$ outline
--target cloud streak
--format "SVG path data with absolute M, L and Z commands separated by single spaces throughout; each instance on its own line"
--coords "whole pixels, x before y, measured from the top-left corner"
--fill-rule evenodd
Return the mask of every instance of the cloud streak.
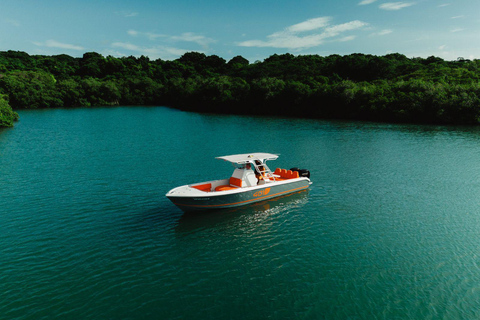
M 169 36 L 162 34 L 157 34 L 149 32 L 139 32 L 135 30 L 128 30 L 127 33 L 128 35 L 136 37 L 139 36 L 147 37 L 148 39 L 153 41 L 159 38 L 165 38 Z
M 354 40 L 357 37 L 355 36 L 348 36 L 338 39 L 339 42 L 345 42 Z
M 187 52 L 192 51 L 202 52 L 203 51 L 193 48 L 185 49 L 177 48 L 175 44 L 182 42 L 188 43 L 191 47 L 192 43 L 201 46 L 203 50 L 207 50 L 209 45 L 216 42 L 216 40 L 190 32 L 189 32 L 174 36 L 163 34 L 158 34 L 151 32 L 142 32 L 131 29 L 126 32 L 132 39 L 136 39 L 134 42 L 144 43 L 141 45 L 127 41 L 119 42 L 119 41 L 111 43 L 111 47 L 115 50 L 120 49 L 127 50 L 137 55 L 145 55 L 154 58 L 169 59 L 176 58 Z M 156 42 L 147 42 L 145 45 L 145 39 Z M 152 43 L 155 43 L 159 45 L 152 45 Z
M 178 36 L 173 36 L 168 39 L 175 41 L 192 42 L 197 44 L 205 48 L 207 48 L 209 44 L 215 43 L 217 41 L 216 40 L 200 35 L 198 35 L 190 32 L 188 33 L 183 33 L 182 35 Z
M 378 0 L 364 0 L 360 2 L 359 5 L 367 5 L 375 2 Z
M 111 44 L 111 46 L 115 48 L 120 48 L 132 51 L 142 51 L 142 49 L 138 46 L 130 43 L 124 42 L 116 42 Z
M 166 46 L 143 47 L 127 42 L 115 42 L 110 45 L 114 48 L 118 48 L 130 51 L 135 53 L 138 55 L 145 55 L 155 59 L 158 58 L 166 59 L 175 58 L 182 55 L 191 50 L 182 49 Z
M 143 36 L 141 37 L 146 37 L 150 40 L 154 41 L 160 38 L 164 38 L 166 41 L 173 42 L 192 42 L 197 44 L 201 46 L 205 49 L 208 48 L 208 45 L 216 42 L 216 40 L 200 35 L 190 32 L 184 33 L 178 36 L 171 36 L 163 34 L 157 34 L 149 32 L 139 32 L 135 30 L 127 30 L 127 34 L 134 37 Z
M 330 17 L 320 17 L 318 18 L 310 19 L 306 21 L 293 25 L 287 28 L 286 27 L 286 31 L 291 32 L 303 32 L 310 31 L 325 27 L 328 25 L 331 19 Z
M 304 49 L 318 46 L 324 43 L 326 40 L 334 38 L 346 32 L 360 29 L 368 25 L 367 23 L 357 20 L 337 25 L 330 25 L 331 17 L 319 17 L 302 22 L 288 27 L 283 30 L 267 36 L 267 40 L 249 40 L 238 43 L 237 46 L 248 47 L 267 47 L 293 49 Z M 355 38 L 351 36 L 346 36 L 336 40 L 341 41 L 349 41 Z
M 379 8 L 384 10 L 391 11 L 399 10 L 414 5 L 414 3 L 406 2 L 391 2 L 387 3 L 384 3 L 379 6 Z
M 76 45 L 63 43 L 59 42 L 55 40 L 48 40 L 44 42 L 33 42 L 35 45 L 44 47 L 57 48 L 71 50 L 81 51 L 85 49 L 84 47 Z
M 390 29 L 385 29 L 378 32 L 370 34 L 373 36 L 384 36 L 392 33 L 394 31 Z

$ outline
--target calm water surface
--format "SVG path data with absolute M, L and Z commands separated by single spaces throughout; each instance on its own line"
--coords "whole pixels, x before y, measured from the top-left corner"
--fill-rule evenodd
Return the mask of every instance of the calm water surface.
M 207 115 L 182 112 L 165 108 L 119 108 L 23 111 L 15 128 L 0 130 L 0 319 L 7 319 L 428 319 L 479 319 L 480 312 L 480 128 L 414 126 Z M 311 171 L 313 184 L 308 191 L 247 207 L 199 214 L 183 214 L 163 196 L 168 190 L 178 185 L 228 177 L 233 170 L 227 162 L 213 160 L 215 156 L 251 152 L 281 153 L 279 160 L 269 163 L 274 167 L 304 167 Z

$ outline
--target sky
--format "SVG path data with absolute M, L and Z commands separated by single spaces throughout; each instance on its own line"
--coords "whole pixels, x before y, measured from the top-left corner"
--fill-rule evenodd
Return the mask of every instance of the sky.
M 151 59 L 175 60 L 185 53 L 193 51 L 219 56 L 227 60 L 240 55 L 252 62 L 261 61 L 274 54 L 290 53 L 296 55 L 317 54 L 323 56 L 334 54 L 345 55 L 355 53 L 382 55 L 399 52 L 410 58 L 436 56 L 448 60 L 455 60 L 460 57 L 467 59 L 480 59 L 480 0 L 274 0 L 109 0 L 0 0 L 0 51 L 15 50 L 35 54 L 49 55 L 66 54 L 79 58 L 86 52 L 97 52 L 105 56 L 147 56 Z

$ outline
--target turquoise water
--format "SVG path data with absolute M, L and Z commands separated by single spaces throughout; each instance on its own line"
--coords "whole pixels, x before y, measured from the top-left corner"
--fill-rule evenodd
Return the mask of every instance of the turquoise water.
M 0 130 L 0 319 L 425 319 L 473 319 L 480 316 L 480 128 L 417 126 L 207 115 L 182 112 L 165 108 L 113 108 L 23 111 L 15 128 Z M 169 189 L 183 184 L 227 177 L 233 168 L 214 156 L 250 152 L 268 152 L 282 154 L 271 166 L 309 168 L 314 183 L 308 191 L 247 207 L 199 214 L 184 214 L 163 196 Z

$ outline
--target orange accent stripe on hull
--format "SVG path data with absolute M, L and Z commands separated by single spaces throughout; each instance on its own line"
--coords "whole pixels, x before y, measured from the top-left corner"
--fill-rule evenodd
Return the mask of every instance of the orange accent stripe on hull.
M 303 187 L 292 189 L 274 194 L 266 196 L 256 198 L 239 202 L 223 204 L 211 205 L 195 205 L 181 204 L 174 202 L 172 202 L 176 205 L 180 206 L 197 207 L 207 208 L 209 207 L 228 206 L 255 201 L 276 197 L 276 196 L 287 193 L 292 192 L 303 189 L 308 189 L 309 185 Z

